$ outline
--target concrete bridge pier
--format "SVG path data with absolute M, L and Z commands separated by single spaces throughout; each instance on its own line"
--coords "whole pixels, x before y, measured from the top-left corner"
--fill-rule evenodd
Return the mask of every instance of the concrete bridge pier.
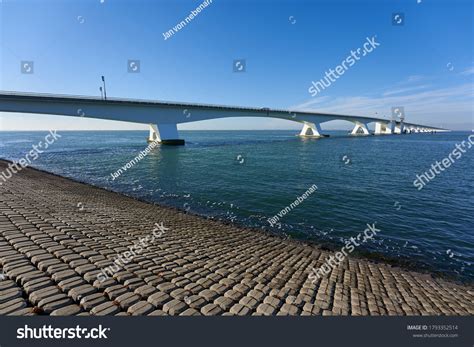
M 370 135 L 367 124 L 362 123 L 358 122 L 354 122 L 355 124 L 355 125 L 351 133 L 351 135 L 358 135 L 356 136 L 365 135 Z
M 299 136 L 304 137 L 308 137 L 317 138 L 324 137 L 319 123 L 304 123 L 303 129 L 301 131 L 299 135 Z
M 177 124 L 150 124 L 149 127 L 150 131 L 148 141 L 149 142 L 157 141 L 164 145 L 184 145 L 185 143 L 184 139 L 179 139 L 178 131 L 177 128 Z
M 395 134 L 403 134 L 404 132 L 404 125 L 403 123 L 399 123 L 395 125 L 393 132 Z
M 392 130 L 389 125 L 389 123 L 380 122 L 376 122 L 375 125 L 375 135 L 390 134 L 392 134 Z

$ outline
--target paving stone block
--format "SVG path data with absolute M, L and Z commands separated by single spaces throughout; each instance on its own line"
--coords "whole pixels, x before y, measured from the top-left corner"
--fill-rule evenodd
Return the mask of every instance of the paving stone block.
M 163 306 L 163 311 L 168 314 L 171 315 L 178 315 L 186 310 L 188 307 L 184 302 L 174 299 L 173 300 L 166 302 Z

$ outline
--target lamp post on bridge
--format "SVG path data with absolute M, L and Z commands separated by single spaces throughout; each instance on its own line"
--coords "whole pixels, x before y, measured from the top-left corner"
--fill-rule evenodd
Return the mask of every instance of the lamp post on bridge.
M 101 76 L 103 84 L 104 100 L 106 100 L 107 99 L 106 90 L 105 77 L 103 76 Z
M 99 87 L 101 95 L 101 99 L 103 100 L 104 99 L 103 94 L 103 88 L 101 87 Z

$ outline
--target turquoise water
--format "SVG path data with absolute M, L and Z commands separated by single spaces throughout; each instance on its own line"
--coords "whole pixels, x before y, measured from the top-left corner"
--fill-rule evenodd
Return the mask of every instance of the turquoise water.
M 437 176 L 419 192 L 412 184 L 417 175 L 429 170 L 431 164 L 448 156 L 457 144 L 466 139 L 471 133 L 417 134 L 394 136 L 349 137 L 343 132 L 333 132 L 331 137 L 319 140 L 304 140 L 295 136 L 295 131 L 184 131 L 180 133 L 187 141 L 186 146 L 156 148 L 141 161 L 114 180 L 111 175 L 131 160 L 147 146 L 145 132 L 134 131 L 130 132 L 58 132 L 63 136 L 35 161 L 33 166 L 55 173 L 146 200 L 183 209 L 198 214 L 253 227 L 262 228 L 294 238 L 314 241 L 331 248 L 340 248 L 350 236 L 355 237 L 366 228 L 366 224 L 376 223 L 379 232 L 373 239 L 357 248 L 355 252 L 376 257 L 384 257 L 417 269 L 422 269 L 460 280 L 471 282 L 474 277 L 472 264 L 474 259 L 473 196 L 474 187 L 472 173 L 474 148 L 469 150 L 448 169 Z M 47 132 L 0 132 L 0 158 L 19 160 L 45 136 Z M 319 189 L 281 218 L 281 223 L 271 227 L 267 220 L 289 205 L 315 183 Z

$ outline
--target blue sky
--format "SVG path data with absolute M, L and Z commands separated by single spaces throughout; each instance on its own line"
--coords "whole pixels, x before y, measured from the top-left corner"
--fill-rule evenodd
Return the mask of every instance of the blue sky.
M 202 2 L 186 0 L 159 1 L 145 0 L 4 0 L 0 3 L 1 21 L 0 89 L 5 90 L 84 95 L 99 95 L 100 75 L 106 75 L 108 96 L 262 107 L 304 109 L 357 115 L 390 116 L 391 106 L 404 106 L 407 121 L 467 130 L 473 129 L 473 2 L 468 0 L 318 1 L 243 1 L 215 0 L 183 28 L 165 41 L 163 34 L 174 27 Z M 0 117 L 0 129 L 146 129 L 146 126 L 80 118 L 76 119 L 56 116 L 35 116 L 2 113 Z M 311 82 L 321 79 L 329 68 L 334 68 L 369 37 L 374 36 L 380 44 L 378 48 L 358 61 L 329 87 L 314 97 L 308 92 Z M 179 129 L 297 129 L 299 125 L 279 120 L 241 118 L 183 124 Z M 34 61 L 34 74 L 22 74 L 20 70 L 21 61 Z M 127 73 L 127 62 L 132 59 L 140 60 L 140 73 Z M 233 72 L 234 59 L 246 59 L 246 72 Z M 404 26 L 392 26 L 392 13 L 404 13 Z M 347 128 L 347 123 L 323 124 L 323 128 Z

